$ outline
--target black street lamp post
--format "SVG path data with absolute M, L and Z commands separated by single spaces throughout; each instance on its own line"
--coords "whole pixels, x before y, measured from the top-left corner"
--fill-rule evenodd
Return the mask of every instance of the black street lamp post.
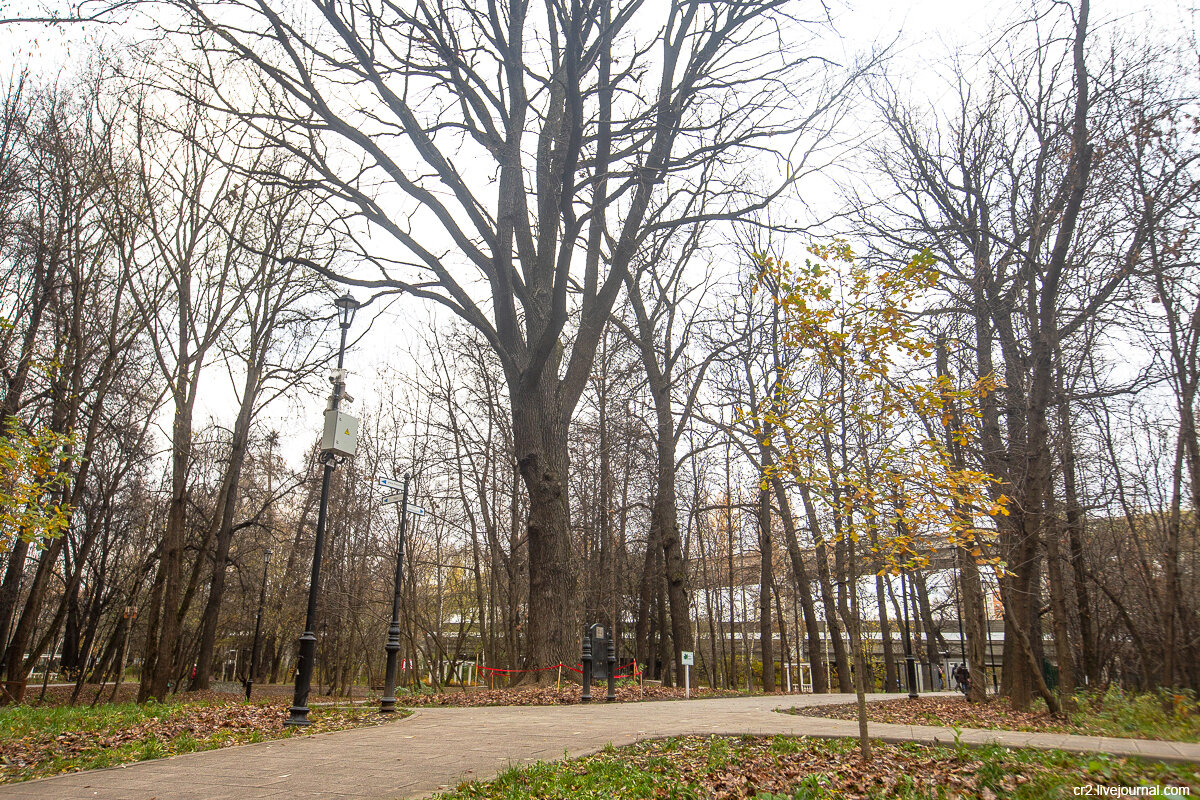
M 260 646 L 261 626 L 265 601 L 265 597 L 267 582 L 267 574 L 272 552 L 269 548 L 264 551 L 264 562 L 263 575 L 260 590 L 260 596 L 256 616 L 249 670 L 245 684 L 246 701 L 250 701 L 251 697 L 252 687 L 256 673 L 259 650 Z
M 607 652 L 608 682 L 606 700 L 608 702 L 616 702 L 616 674 L 615 628 L 607 643 Z
M 307 605 L 305 629 L 299 640 L 299 649 L 293 705 L 289 710 L 290 716 L 283 724 L 291 726 L 309 725 L 307 701 L 310 690 L 315 657 L 316 636 L 315 631 L 320 573 L 327 519 L 328 500 L 336 457 L 334 453 L 326 451 L 320 455 L 324 465 Z M 345 373 L 343 367 L 347 333 L 359 304 L 353 297 L 347 293 L 334 301 L 337 307 L 341 332 L 337 366 L 332 376 L 333 388 L 329 411 L 337 412 L 345 389 Z
M 400 622 L 399 618 L 402 587 L 402 570 L 410 475 L 406 473 L 403 478 L 403 484 L 401 504 L 399 542 L 396 563 L 391 623 L 388 632 L 388 637 L 385 649 L 387 654 L 386 663 L 385 689 L 380 708 L 380 713 L 391 713 L 395 711 L 396 700 L 395 693 L 397 681 L 397 660 L 400 647 Z
M 908 688 L 908 697 L 915 700 L 918 696 L 916 689 L 916 671 L 915 660 L 912 650 L 912 643 L 909 624 L 909 615 L 906 573 L 901 571 L 902 592 L 905 639 L 905 654 Z

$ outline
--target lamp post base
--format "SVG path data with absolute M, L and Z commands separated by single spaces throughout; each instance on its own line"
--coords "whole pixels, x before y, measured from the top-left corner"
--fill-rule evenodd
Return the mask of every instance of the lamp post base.
M 307 629 L 300 638 L 300 643 L 296 679 L 296 685 L 293 704 L 289 709 L 290 717 L 284 722 L 284 726 L 305 726 L 311 724 L 308 718 L 309 710 L 307 702 L 310 691 L 315 653 L 316 635 L 311 631 Z
M 906 661 L 908 681 L 908 699 L 917 699 L 919 696 L 916 688 L 917 678 L 915 658 L 911 656 L 907 656 Z
M 307 706 L 294 706 L 289 708 L 290 717 L 282 723 L 286 726 L 307 726 L 313 723 L 308 719 L 309 709 Z
M 389 629 L 389 639 L 385 646 L 386 656 L 386 662 L 384 696 L 381 700 L 379 713 L 394 713 L 396 708 L 397 662 L 400 648 L 399 637 L 400 630 L 398 618 L 394 616 L 392 623 Z

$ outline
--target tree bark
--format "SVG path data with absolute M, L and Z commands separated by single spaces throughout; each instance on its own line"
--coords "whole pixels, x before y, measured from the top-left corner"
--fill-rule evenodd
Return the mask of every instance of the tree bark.
M 759 531 L 760 567 L 759 621 L 760 646 L 762 661 L 762 685 L 764 693 L 773 693 L 777 690 L 776 682 L 773 640 L 773 628 L 771 618 L 771 589 L 773 582 L 773 547 L 771 533 L 771 509 L 770 496 L 766 485 L 767 479 L 761 476 L 763 486 L 760 490 L 758 527 Z M 764 460 L 771 458 L 769 452 L 764 449 L 763 456 Z M 764 468 L 769 468 L 769 463 L 764 463 Z
M 533 668 L 552 666 L 559 663 L 575 664 L 578 637 L 581 629 L 575 558 L 571 548 L 566 483 L 568 465 L 567 444 L 567 422 L 562 411 L 543 389 L 513 395 L 512 404 L 514 441 L 519 469 L 529 497 L 527 532 L 529 553 L 529 601 L 528 634 L 529 666 Z M 534 673 L 540 682 L 549 681 L 550 671 Z
M 1071 641 L 1069 612 L 1067 600 L 1068 585 L 1064 561 L 1058 536 L 1053 532 L 1044 539 L 1047 561 L 1047 583 L 1050 600 L 1055 651 L 1059 677 L 1059 695 L 1065 705 L 1072 707 L 1076 686 L 1075 673 Z
M 848 659 L 837 616 L 838 612 L 829 571 L 826 544 L 820 531 L 815 510 L 808 487 L 801 485 L 800 491 L 811 533 L 816 544 L 816 560 L 819 586 L 830 645 L 832 647 L 838 674 L 839 692 L 846 693 L 853 692 Z
M 796 580 L 805 626 L 814 693 L 828 693 L 829 687 L 827 666 L 824 662 L 819 628 L 812 587 L 800 548 L 792 510 L 784 489 L 782 478 L 777 474 L 770 477 L 780 511 L 785 539 L 793 574 Z
M 219 495 L 219 502 L 214 510 L 215 546 L 209 592 L 202 618 L 195 677 L 191 679 L 189 690 L 207 690 L 210 685 L 212 659 L 221 607 L 224 597 L 225 579 L 234 529 L 234 518 L 238 503 L 240 479 L 247 451 L 251 421 L 259 394 L 260 370 L 258 363 L 250 363 L 247 367 L 239 412 L 234 425 L 228 460 Z

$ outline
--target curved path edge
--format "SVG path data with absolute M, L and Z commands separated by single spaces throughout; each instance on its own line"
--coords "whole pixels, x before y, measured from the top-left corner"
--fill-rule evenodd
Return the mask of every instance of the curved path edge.
M 531 707 L 421 708 L 405 720 L 372 727 L 200 752 L 106 769 L 0 786 L 0 800 L 284 800 L 395 800 L 428 796 L 466 780 L 489 779 L 510 766 L 591 754 L 609 745 L 621 746 L 648 739 L 689 734 L 716 735 L 793 735 L 823 738 L 856 738 L 856 722 L 778 713 L 778 709 L 850 702 L 853 695 L 782 695 L 703 700 Z M 1001 745 L 1200 763 L 1200 744 L 1041 733 L 964 729 L 957 740 L 968 746 Z M 949 728 L 871 723 L 869 731 L 874 740 L 954 745 L 956 732 Z M 893 699 L 904 695 L 872 695 L 871 700 Z

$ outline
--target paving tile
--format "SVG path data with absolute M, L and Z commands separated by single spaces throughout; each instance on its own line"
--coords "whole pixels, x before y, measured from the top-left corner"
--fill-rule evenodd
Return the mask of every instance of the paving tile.
M 830 737 L 857 737 L 857 723 L 775 713 L 774 709 L 850 701 L 850 695 L 727 699 L 616 705 L 521 708 L 426 708 L 393 725 L 210 751 L 93 772 L 0 787 L 0 800 L 65 799 L 102 800 L 186 800 L 385 800 L 423 797 L 466 780 L 490 778 L 514 765 L 597 751 L 610 741 L 618 746 L 651 736 L 677 735 L 683 732 L 768 735 L 776 733 Z M 961 740 L 970 744 L 996 743 L 1008 746 L 1057 747 L 1200 762 L 1200 745 L 1047 734 L 965 730 Z M 937 726 L 872 725 L 871 735 L 897 740 L 953 742 L 955 731 Z

